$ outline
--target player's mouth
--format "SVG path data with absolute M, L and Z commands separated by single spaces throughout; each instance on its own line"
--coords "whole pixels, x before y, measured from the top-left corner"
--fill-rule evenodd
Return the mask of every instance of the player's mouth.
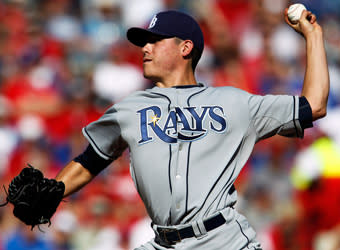
M 152 59 L 148 58 L 143 58 L 143 63 L 146 63 L 152 61 Z

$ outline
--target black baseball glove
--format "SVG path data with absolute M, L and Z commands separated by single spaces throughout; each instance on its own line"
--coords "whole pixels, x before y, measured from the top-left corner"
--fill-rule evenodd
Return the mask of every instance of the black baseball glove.
M 50 220 L 62 200 L 65 189 L 65 186 L 63 182 L 58 182 L 54 179 L 48 179 L 44 177 L 41 171 L 28 164 L 28 167 L 26 167 L 9 183 L 8 192 L 4 186 L 7 197 L 5 203 L 0 205 L 0 206 L 4 206 L 9 203 L 12 203 L 14 207 L 13 212 L 14 215 L 27 225 L 29 225 L 33 228 L 37 225 L 49 223 L 49 225 L 52 224 Z

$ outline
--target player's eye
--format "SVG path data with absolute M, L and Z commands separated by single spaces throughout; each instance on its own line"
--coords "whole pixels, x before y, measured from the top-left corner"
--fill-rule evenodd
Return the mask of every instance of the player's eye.
M 147 43 L 149 43 L 153 44 L 164 39 L 162 38 L 164 37 L 152 35 L 147 38 Z

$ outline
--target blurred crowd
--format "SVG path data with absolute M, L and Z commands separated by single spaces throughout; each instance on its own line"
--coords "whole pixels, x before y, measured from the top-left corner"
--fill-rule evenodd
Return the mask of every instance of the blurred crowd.
M 283 11 L 292 1 L 280 0 L 29 0 L 1 0 L 0 5 L 0 184 L 7 187 L 10 181 L 28 163 L 42 170 L 47 178 L 54 178 L 61 168 L 86 148 L 87 142 L 81 132 L 82 127 L 95 120 L 111 105 L 120 100 L 133 91 L 152 87 L 152 83 L 142 78 L 140 49 L 128 43 L 125 36 L 126 30 L 132 26 L 146 27 L 154 14 L 161 10 L 175 9 L 187 12 L 198 20 L 203 30 L 206 42 L 204 52 L 196 71 L 197 80 L 208 86 L 234 86 L 255 94 L 288 94 L 299 95 L 303 81 L 305 65 L 305 44 L 303 38 L 284 23 Z M 251 224 L 257 231 L 264 250 L 309 250 L 331 250 L 340 249 L 340 169 L 340 137 L 337 129 L 340 125 L 340 115 L 337 111 L 340 103 L 340 0 L 300 0 L 315 14 L 323 28 L 330 72 L 331 88 L 328 111 L 330 119 L 305 131 L 305 139 L 289 139 L 277 136 L 257 144 L 252 155 L 236 183 L 239 199 L 236 208 L 248 217 Z M 53 219 L 51 228 L 44 225 L 31 231 L 14 217 L 10 205 L 0 208 L 0 250 L 34 249 L 39 250 L 122 250 L 133 249 L 153 237 L 149 219 L 129 175 L 129 152 L 124 152 L 123 156 L 102 172 L 87 187 L 63 201 Z M 5 192 L 0 193 L 0 202 L 5 201 Z M 330 154 L 332 145 L 336 153 Z

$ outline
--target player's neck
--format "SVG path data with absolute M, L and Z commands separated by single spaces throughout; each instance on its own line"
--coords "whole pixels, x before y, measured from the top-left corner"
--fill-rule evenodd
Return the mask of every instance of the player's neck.
M 176 86 L 192 85 L 196 85 L 197 83 L 193 72 L 191 71 L 184 72 L 186 73 L 175 75 L 177 74 L 171 74 L 167 77 L 165 77 L 162 79 L 155 82 L 156 86 L 162 88 L 168 88 Z

